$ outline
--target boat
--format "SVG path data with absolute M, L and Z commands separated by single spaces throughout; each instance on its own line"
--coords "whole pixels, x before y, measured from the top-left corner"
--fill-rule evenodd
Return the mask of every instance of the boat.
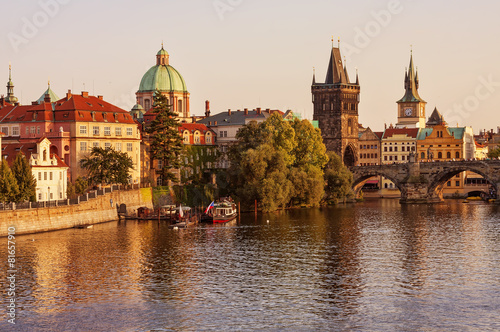
M 215 203 L 213 207 L 210 211 L 213 219 L 213 223 L 225 223 L 236 219 L 237 215 L 237 210 L 236 205 L 231 198 L 223 199 Z

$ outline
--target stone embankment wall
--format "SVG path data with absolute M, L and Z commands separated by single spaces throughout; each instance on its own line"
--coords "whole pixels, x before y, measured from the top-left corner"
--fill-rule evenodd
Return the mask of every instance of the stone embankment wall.
M 128 213 L 134 213 L 138 207 L 145 206 L 152 208 L 152 188 L 141 188 L 141 189 L 125 191 L 115 191 L 88 201 L 75 205 L 41 208 L 0 211 L 0 237 L 7 236 L 9 227 L 15 227 L 15 235 L 28 234 L 72 228 L 76 226 L 96 224 L 116 220 L 118 219 L 116 204 L 126 204 Z

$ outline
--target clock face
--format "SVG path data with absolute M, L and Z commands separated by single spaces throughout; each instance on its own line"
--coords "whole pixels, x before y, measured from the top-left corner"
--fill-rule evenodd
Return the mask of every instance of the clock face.
M 412 114 L 412 108 L 406 108 L 405 111 L 405 115 L 407 116 L 411 116 Z

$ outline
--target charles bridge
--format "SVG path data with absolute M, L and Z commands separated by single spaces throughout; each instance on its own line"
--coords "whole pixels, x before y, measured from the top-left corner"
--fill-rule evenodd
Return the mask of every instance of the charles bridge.
M 360 190 L 366 180 L 374 176 L 383 176 L 392 181 L 401 193 L 400 203 L 405 204 L 412 204 L 439 203 L 443 201 L 443 196 L 442 194 L 444 186 L 449 180 L 458 174 L 465 171 L 472 171 L 484 177 L 493 187 L 497 194 L 500 187 L 500 160 L 488 160 L 484 161 L 456 161 L 434 162 L 413 162 L 397 164 L 370 166 L 361 166 L 349 167 L 353 175 L 353 187 L 356 193 Z M 495 203 L 500 203 L 498 198 Z

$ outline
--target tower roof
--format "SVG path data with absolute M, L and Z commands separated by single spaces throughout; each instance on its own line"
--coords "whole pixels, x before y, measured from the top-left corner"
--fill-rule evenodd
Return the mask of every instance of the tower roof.
M 158 90 L 161 92 L 188 92 L 184 79 L 176 69 L 169 65 L 169 56 L 166 50 L 163 50 L 163 44 L 161 49 L 157 54 L 157 64 L 149 69 L 142 78 L 138 92 L 149 92 Z
M 414 66 L 412 53 L 411 52 L 410 60 L 410 64 L 408 70 L 405 74 L 405 94 L 402 99 L 401 99 L 396 103 L 415 102 L 426 102 L 419 96 L 418 92 L 419 82 L 418 77 L 418 73 L 416 73 Z
M 339 83 L 344 84 L 350 84 L 349 79 L 346 71 L 342 61 L 341 53 L 339 48 L 332 47 L 332 50 L 328 69 L 325 81 L 325 84 L 335 84 Z
M 7 96 L 5 99 L 6 102 L 11 104 L 15 104 L 18 102 L 18 98 L 14 96 L 14 85 L 11 78 L 11 64 L 9 64 L 9 79 L 7 85 Z
M 428 119 L 426 126 L 430 127 L 431 126 L 439 125 L 440 124 L 445 124 L 446 126 L 446 121 L 445 123 L 444 118 L 440 112 L 439 112 L 436 107 Z
M 50 86 L 50 82 L 49 81 L 47 90 L 43 93 L 37 101 L 38 105 L 39 104 L 45 101 L 45 96 L 48 95 L 50 99 L 50 102 L 55 102 L 59 100 L 60 98 L 51 90 Z

